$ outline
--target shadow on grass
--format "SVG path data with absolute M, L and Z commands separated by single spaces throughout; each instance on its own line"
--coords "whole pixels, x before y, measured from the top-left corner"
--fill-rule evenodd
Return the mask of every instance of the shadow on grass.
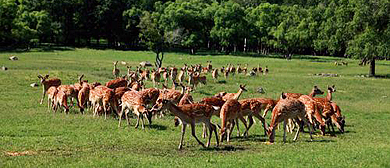
M 236 140 L 239 142 L 251 141 L 256 142 L 266 142 L 268 139 L 268 137 L 263 135 L 250 135 L 247 137 L 242 137 L 244 136 L 236 137 L 231 137 L 231 139 Z
M 204 151 L 241 151 L 246 150 L 242 147 L 238 147 L 230 145 L 224 145 L 217 147 L 213 146 L 215 147 L 203 148 L 200 150 Z
M 213 96 L 213 94 L 211 93 L 206 92 L 202 90 L 200 91 L 199 92 L 199 93 L 204 95 L 207 96 Z
M 168 128 L 166 126 L 162 125 L 153 124 L 149 126 L 150 129 L 161 130 L 165 130 Z

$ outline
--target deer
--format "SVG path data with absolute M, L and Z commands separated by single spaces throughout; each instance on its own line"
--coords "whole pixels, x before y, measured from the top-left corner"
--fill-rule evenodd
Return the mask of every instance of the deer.
M 212 63 L 212 61 L 207 61 L 207 70 L 209 71 L 213 70 Z
M 167 109 L 173 114 L 179 118 L 182 122 L 182 132 L 178 149 L 182 149 L 183 145 L 184 134 L 185 134 L 187 123 L 191 126 L 192 135 L 201 146 L 205 148 L 205 147 L 209 148 L 212 135 L 213 131 L 215 134 L 217 145 L 216 143 L 217 148 L 219 146 L 219 142 L 217 134 L 216 127 L 210 120 L 214 112 L 214 110 L 211 106 L 202 104 L 188 104 L 180 106 L 176 106 L 173 101 L 164 99 L 159 105 L 154 106 L 152 110 L 156 110 Z M 205 124 L 209 129 L 210 134 L 206 146 L 197 138 L 195 130 L 195 124 L 201 122 Z
M 74 85 L 61 85 L 57 87 L 58 89 L 62 91 L 66 94 L 67 98 L 71 98 L 70 99 L 71 106 L 75 105 L 73 103 L 73 101 L 75 98 L 78 106 L 78 97 L 77 99 L 78 93 L 76 89 L 75 89 Z
M 197 88 L 196 87 L 199 83 L 203 83 L 201 84 L 206 85 L 207 82 L 205 81 L 207 81 L 206 76 L 200 76 L 199 73 L 195 72 L 197 73 L 190 73 L 189 76 L 188 84 L 192 86 L 193 88 Z
M 265 69 L 264 73 L 265 73 L 266 76 L 269 72 L 268 66 L 266 66 Z
M 178 76 L 179 83 L 183 83 L 185 78 L 186 67 L 182 67 L 180 71 L 179 72 L 177 78 Z
M 246 129 L 244 135 L 246 135 L 248 130 L 245 119 L 244 119 L 242 114 L 241 111 L 241 105 L 238 100 L 243 91 L 248 91 L 245 89 L 245 85 L 240 85 L 240 89 L 238 93 L 234 95 L 235 96 L 227 100 L 221 108 L 220 112 L 221 124 L 220 134 L 219 134 L 221 142 L 222 142 L 226 133 L 227 137 L 227 142 L 231 141 L 230 140 L 230 134 L 234 126 L 234 124 L 233 124 L 238 117 L 242 122 L 243 122 Z
M 90 89 L 90 93 L 89 98 L 93 107 L 94 107 L 94 112 L 93 116 L 98 115 L 98 111 L 97 111 L 99 106 L 102 106 L 103 110 L 105 114 L 105 119 L 107 119 L 107 115 L 109 108 L 109 107 L 114 108 L 115 111 L 117 111 L 116 107 L 117 107 L 115 100 L 115 94 L 114 89 L 111 89 L 105 86 L 98 86 L 91 90 Z
M 342 134 L 344 131 L 342 127 L 343 123 L 343 119 L 336 116 L 334 108 L 335 109 L 337 109 L 337 107 L 335 108 L 331 105 L 332 95 L 336 90 L 334 85 L 331 87 L 328 86 L 327 94 L 325 98 L 312 98 L 315 100 L 317 107 L 319 111 L 322 111 L 322 116 L 326 119 L 324 120 L 328 120 L 330 119 L 337 127 Z M 328 128 L 330 133 L 330 126 L 332 127 L 333 133 L 334 131 L 333 125 L 329 122 L 327 122 Z
M 267 125 L 264 118 L 259 114 L 262 109 L 265 108 L 266 108 L 267 104 L 263 104 L 260 102 L 255 98 L 251 98 L 247 99 L 244 99 L 239 101 L 239 102 L 241 106 L 241 110 L 242 116 L 249 116 L 249 124 L 247 129 L 249 132 L 249 130 L 253 124 L 254 123 L 253 120 L 252 116 L 254 116 L 259 119 L 262 123 L 264 129 L 264 133 L 266 136 L 266 131 L 268 130 Z M 238 125 L 238 121 L 237 124 L 236 122 L 238 131 L 239 129 Z M 245 136 L 248 136 L 248 132 L 247 131 Z M 239 131 L 238 132 L 237 130 L 238 135 L 239 137 Z
M 117 69 L 117 65 L 118 61 L 112 63 L 114 64 L 113 72 L 112 72 L 114 77 L 117 78 L 118 78 L 120 71 L 121 70 Z
M 67 115 L 69 112 L 69 108 L 67 104 L 67 97 L 66 93 L 62 90 L 58 89 L 58 90 L 55 96 L 54 111 L 56 112 L 59 107 L 63 107 L 64 109 L 64 111 Z
M 173 83 L 174 82 L 175 82 L 177 77 L 178 71 L 178 69 L 174 67 L 171 67 L 170 70 L 170 77 Z
M 83 83 L 81 90 L 78 93 L 78 100 L 80 111 L 83 115 L 84 114 L 84 110 L 86 107 L 87 103 L 89 99 L 90 87 L 88 84 L 89 83 Z
M 242 68 L 242 72 L 245 74 L 246 74 L 248 70 L 247 66 L 248 68 L 248 64 L 244 64 L 246 65 Z
M 312 90 L 308 95 L 308 96 L 313 97 L 315 97 L 317 95 L 322 95 L 324 92 L 320 90 L 317 86 L 314 86 Z M 297 99 L 304 94 L 298 93 L 284 93 L 284 95 L 288 98 L 293 98 Z
M 261 64 L 258 64 L 257 71 L 259 74 L 263 74 L 263 70 L 261 66 L 259 65 Z
M 193 97 L 189 93 L 193 91 L 191 87 L 188 87 L 184 86 L 181 82 L 180 85 L 183 89 L 183 90 L 187 90 L 186 91 L 181 98 L 178 104 L 179 106 L 187 104 L 193 104 L 194 102 Z M 176 128 L 181 122 L 179 120 L 179 118 L 175 116 L 174 120 L 175 126 Z
M 54 110 L 55 107 L 55 103 L 56 103 L 55 101 L 58 90 L 57 89 L 55 86 L 51 86 L 47 91 L 48 99 L 48 110 L 50 113 L 50 107 L 51 105 Z
M 43 88 L 42 97 L 40 101 L 40 104 L 43 104 L 43 101 L 46 93 L 48 89 L 52 86 L 57 87 L 61 85 L 61 80 L 57 78 L 48 79 L 49 77 L 49 75 L 48 74 L 43 77 L 43 76 L 39 74 L 38 77 L 40 80 L 41 85 L 42 83 Z
M 237 71 L 238 75 L 240 73 L 242 73 L 242 71 L 241 64 L 237 64 Z
M 167 85 L 169 78 L 170 74 L 169 76 L 169 72 L 165 69 L 164 68 L 163 74 L 164 84 Z
M 120 87 L 126 87 L 128 85 L 128 81 L 124 78 L 117 78 L 113 80 L 111 80 L 105 83 L 105 86 L 109 88 L 114 89 Z
M 122 108 L 120 112 L 119 113 L 119 122 L 118 127 L 121 127 L 121 122 L 122 116 L 124 113 L 127 121 L 127 125 L 130 125 L 130 121 L 128 117 L 129 110 L 132 110 L 133 112 L 137 117 L 137 122 L 134 128 L 138 128 L 140 118 L 142 121 L 142 129 L 144 129 L 144 116 L 149 120 L 149 124 L 151 124 L 151 120 L 152 112 L 146 108 L 144 100 L 139 92 L 135 91 L 126 91 L 121 98 L 121 102 L 122 102 L 121 106 Z
M 156 84 L 157 86 L 161 78 L 161 76 L 159 72 L 153 69 L 151 74 L 151 78 L 153 83 L 153 87 L 156 87 Z
M 219 78 L 218 69 L 214 69 L 212 72 L 212 78 L 215 80 L 217 80 L 218 76 Z
M 312 133 L 310 127 L 310 125 L 305 117 L 306 113 L 305 109 L 305 105 L 300 101 L 297 99 L 291 99 L 287 98 L 282 92 L 281 98 L 276 105 L 272 112 L 271 122 L 269 127 L 267 133 L 269 137 L 269 142 L 273 144 L 275 137 L 275 129 L 278 124 L 279 123 L 283 121 L 284 121 L 284 128 L 283 143 L 287 142 L 286 141 L 286 124 L 288 119 L 295 119 L 297 118 L 302 120 L 307 124 L 309 128 L 310 136 L 311 140 L 313 140 Z M 294 141 L 296 141 L 299 135 L 300 129 L 299 127 L 294 138 Z
M 221 98 L 225 101 L 229 100 L 227 99 L 232 99 L 234 97 L 238 95 L 241 95 L 243 91 L 246 91 L 245 86 L 240 85 L 239 89 L 237 93 L 232 93 L 220 92 L 214 95 L 215 97 L 219 97 Z

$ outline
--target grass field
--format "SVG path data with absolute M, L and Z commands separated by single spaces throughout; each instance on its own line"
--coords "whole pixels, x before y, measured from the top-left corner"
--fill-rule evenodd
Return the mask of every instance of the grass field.
M 85 74 L 85 79 L 104 83 L 112 78 L 112 61 L 119 60 L 130 62 L 134 66 L 145 60 L 154 62 L 154 53 L 147 52 L 80 49 L 68 49 L 63 51 L 0 53 L 0 66 L 7 66 L 9 70 L 0 72 L 0 167 L 238 167 L 390 167 L 390 92 L 389 87 L 390 79 L 382 78 L 369 78 L 357 77 L 368 73 L 368 67 L 360 67 L 357 60 L 348 60 L 349 66 L 334 66 L 334 62 L 340 58 L 326 57 L 302 57 L 298 59 L 287 60 L 270 57 L 245 57 L 199 55 L 194 56 L 178 53 L 166 53 L 163 66 L 174 65 L 181 67 L 184 63 L 191 64 L 202 63 L 204 66 L 209 59 L 213 62 L 213 67 L 220 67 L 230 63 L 248 63 L 250 68 L 259 65 L 270 67 L 270 73 L 266 76 L 251 77 L 240 75 L 230 76 L 225 84 L 218 84 L 208 75 L 208 85 L 199 87 L 193 94 L 195 100 L 223 91 L 237 92 L 239 84 L 247 84 L 247 91 L 240 98 L 261 97 L 278 98 L 281 92 L 291 92 L 308 93 L 315 84 L 325 91 L 327 85 L 336 85 L 337 91 L 334 95 L 334 101 L 339 104 L 346 119 L 346 132 L 335 137 L 319 135 L 318 131 L 312 143 L 307 133 L 301 134 L 297 142 L 292 142 L 293 135 L 288 133 L 287 144 L 282 144 L 282 129 L 276 132 L 275 144 L 271 145 L 264 143 L 269 140 L 264 134 L 258 121 L 251 129 L 248 138 L 237 138 L 233 131 L 233 138 L 229 144 L 225 142 L 218 148 L 204 149 L 198 145 L 187 129 L 184 147 L 181 151 L 177 149 L 180 137 L 180 127 L 175 127 L 171 116 L 153 120 L 153 125 L 143 130 L 134 128 L 135 119 L 132 119 L 130 127 L 117 127 L 118 121 L 112 117 L 106 120 L 102 117 L 93 118 L 90 111 L 87 115 L 81 115 L 78 109 L 72 108 L 69 116 L 62 113 L 48 113 L 46 105 L 39 105 L 42 87 L 31 88 L 30 84 L 38 81 L 37 75 L 49 73 L 51 77 L 60 77 L 63 84 L 74 84 L 80 74 Z M 387 76 L 390 71 L 390 62 L 377 61 L 377 74 Z M 340 77 L 324 77 L 312 76 L 317 73 L 337 73 Z M 30 151 L 26 156 L 9 156 L 6 152 L 23 152 Z M 8 57 L 13 54 L 19 57 L 19 61 L 9 61 Z M 258 87 L 263 87 L 267 93 L 261 94 L 256 92 Z M 119 68 L 123 75 L 126 69 L 122 64 Z M 220 119 L 213 117 L 213 123 L 220 123 Z M 196 129 L 199 137 L 201 132 L 200 124 Z M 269 114 L 265 121 L 270 122 Z M 215 145 L 214 137 L 211 146 Z M 148 88 L 153 85 L 147 83 Z

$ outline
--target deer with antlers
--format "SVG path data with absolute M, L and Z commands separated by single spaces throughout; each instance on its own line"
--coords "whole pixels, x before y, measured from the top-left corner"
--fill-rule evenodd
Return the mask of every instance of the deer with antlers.
M 246 130 L 244 134 L 245 136 L 248 130 L 247 127 L 246 122 L 241 112 L 241 105 L 238 100 L 241 94 L 245 91 L 248 91 L 245 89 L 245 85 L 240 85 L 240 89 L 238 93 L 234 95 L 235 96 L 227 100 L 221 108 L 220 112 L 221 124 L 220 134 L 219 134 L 221 142 L 223 141 L 223 140 L 226 133 L 228 143 L 230 140 L 230 135 L 232 130 L 234 126 L 235 121 L 238 118 L 243 122 L 246 129 Z
M 61 85 L 61 80 L 57 78 L 48 79 L 49 77 L 49 75 L 48 74 L 43 77 L 43 76 L 39 74 L 38 77 L 40 79 L 40 83 L 41 83 L 43 87 L 43 91 L 41 101 L 40 99 L 40 104 L 42 104 L 46 93 L 48 89 L 52 86 L 57 87 Z
M 153 109 L 154 110 L 168 109 L 172 114 L 173 114 L 179 118 L 182 122 L 182 132 L 180 141 L 178 149 L 182 149 L 183 145 L 184 134 L 185 134 L 187 123 L 191 126 L 192 135 L 201 146 L 205 147 L 209 147 L 213 131 L 215 133 L 217 145 L 215 146 L 219 146 L 219 142 L 217 134 L 216 127 L 214 124 L 212 124 L 210 120 L 214 112 L 214 110 L 211 106 L 202 104 L 188 104 L 180 106 L 176 106 L 171 100 L 167 100 L 163 99 L 157 106 L 157 103 Z M 195 130 L 195 124 L 201 122 L 205 124 L 209 129 L 210 134 L 206 146 L 197 138 Z
M 275 134 L 275 129 L 278 124 L 279 123 L 283 121 L 284 121 L 284 130 L 283 141 L 285 144 L 286 140 L 286 128 L 287 120 L 290 119 L 300 119 L 302 120 L 308 125 L 311 139 L 312 141 L 312 133 L 310 127 L 310 125 L 307 120 L 305 116 L 306 115 L 305 106 L 302 102 L 297 99 L 291 99 L 287 98 L 282 92 L 281 98 L 277 104 L 276 105 L 272 112 L 272 116 L 270 125 L 268 129 L 267 133 L 269 137 L 269 142 L 273 143 L 274 142 Z M 296 141 L 299 135 L 300 129 L 299 127 L 294 138 L 294 141 Z
M 114 77 L 117 78 L 118 78 L 120 71 L 121 70 L 117 69 L 117 65 L 118 61 L 114 62 L 113 61 L 114 67 L 112 72 Z

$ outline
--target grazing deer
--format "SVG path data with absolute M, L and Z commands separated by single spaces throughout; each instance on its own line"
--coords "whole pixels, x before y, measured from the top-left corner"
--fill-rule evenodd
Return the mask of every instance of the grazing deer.
M 137 122 L 134 128 L 138 128 L 140 118 L 142 121 L 142 129 L 144 129 L 144 117 L 145 117 L 149 120 L 149 124 L 151 124 L 151 120 L 152 112 L 150 111 L 146 108 L 144 100 L 139 92 L 135 91 L 128 91 L 123 94 L 123 95 L 121 99 L 122 105 L 121 103 L 122 108 L 119 114 L 119 122 L 118 127 L 120 127 L 121 123 L 122 116 L 124 113 L 128 124 L 129 126 L 130 122 L 130 121 L 128 117 L 129 110 L 132 110 L 133 112 L 137 117 Z
M 159 72 L 153 69 L 151 74 L 151 78 L 153 83 L 153 87 L 156 87 L 156 84 L 157 86 L 161 78 L 161 76 Z
M 109 88 L 114 89 L 120 87 L 126 87 L 128 85 L 128 81 L 124 78 L 117 78 L 113 80 L 111 80 L 105 83 L 105 86 Z
M 222 143 L 223 139 L 223 138 L 226 133 L 227 136 L 227 142 L 231 141 L 230 140 L 230 134 L 234 126 L 234 124 L 233 124 L 238 117 L 242 122 L 243 122 L 246 129 L 245 133 L 243 134 L 246 134 L 248 130 L 245 119 L 244 119 L 242 114 L 241 111 L 241 105 L 238 100 L 243 91 L 248 91 L 245 89 L 245 85 L 240 85 L 240 89 L 238 93 L 234 95 L 235 96 L 227 100 L 221 108 L 220 114 L 221 122 L 220 139 Z M 227 130 L 227 135 L 226 132 Z
M 61 80 L 57 78 L 48 79 L 49 75 L 48 74 L 43 77 L 43 76 L 39 74 L 38 77 L 40 79 L 40 83 L 41 83 L 43 87 L 43 91 L 41 101 L 40 99 L 40 104 L 42 104 L 47 90 L 52 86 L 57 87 L 61 85 Z
M 78 93 L 78 101 L 81 114 L 82 113 L 84 113 L 84 109 L 86 108 L 87 103 L 89 99 L 90 86 L 86 83 L 83 83 L 82 88 Z
M 116 78 L 118 78 L 120 71 L 121 70 L 117 69 L 117 65 L 118 61 L 114 62 L 113 61 L 114 66 L 113 71 L 113 76 Z
M 58 90 L 58 91 L 55 97 L 54 109 L 55 111 L 56 112 L 59 107 L 63 107 L 64 109 L 64 111 L 67 115 L 69 112 L 69 108 L 67 104 L 67 96 L 65 92 L 59 89 Z
M 320 123 L 320 128 L 322 135 L 325 135 L 325 123 L 318 109 L 316 101 L 313 98 L 313 97 L 306 95 L 302 95 L 297 99 L 305 105 L 305 108 L 306 114 L 308 118 L 310 123 L 314 125 L 314 123 L 312 117 L 314 116 L 316 120 L 316 121 Z
M 337 106 L 336 108 L 333 108 L 331 100 L 332 100 L 332 92 L 333 94 L 336 90 L 334 85 L 331 87 L 328 86 L 328 88 L 326 98 L 312 98 L 315 100 L 317 107 L 319 111 L 322 111 L 322 116 L 326 119 L 324 120 L 328 120 L 330 119 L 336 126 L 340 131 L 342 134 L 344 131 L 342 127 L 343 123 L 343 118 L 339 118 L 335 113 L 335 109 L 337 110 Z M 330 122 L 327 122 L 328 128 L 330 130 L 329 126 L 331 126 L 334 133 L 334 129 Z
M 276 105 L 272 112 L 272 116 L 270 125 L 268 129 L 269 142 L 273 143 L 274 141 L 275 133 L 275 129 L 278 124 L 279 123 L 283 121 L 284 121 L 284 130 L 283 141 L 285 144 L 286 140 L 286 128 L 287 120 L 290 119 L 295 119 L 297 118 L 302 120 L 307 124 L 308 124 L 310 135 L 311 140 L 313 139 L 312 137 L 312 133 L 310 127 L 310 126 L 305 117 L 306 113 L 305 109 L 305 105 L 300 101 L 296 99 L 289 99 L 282 93 L 281 99 L 279 101 Z M 295 138 L 294 136 L 294 141 L 296 141 L 299 135 L 300 129 L 301 128 L 299 128 L 296 133 Z
M 211 119 L 213 112 L 214 114 L 214 110 L 211 106 L 202 104 L 189 104 L 180 106 L 176 106 L 171 100 L 162 100 L 161 105 L 160 103 L 159 107 L 154 107 L 153 109 L 161 110 L 162 109 L 168 109 L 173 114 L 178 117 L 182 122 L 182 132 L 180 142 L 178 149 L 182 149 L 184 136 L 187 124 L 190 124 L 192 133 L 192 135 L 201 146 L 205 147 L 209 147 L 212 135 L 212 132 L 214 132 L 216 137 L 217 145 L 215 146 L 219 146 L 219 142 L 215 125 L 211 123 L 210 119 Z M 206 146 L 197 138 L 195 130 L 195 124 L 200 122 L 203 122 L 209 129 L 210 134 Z

